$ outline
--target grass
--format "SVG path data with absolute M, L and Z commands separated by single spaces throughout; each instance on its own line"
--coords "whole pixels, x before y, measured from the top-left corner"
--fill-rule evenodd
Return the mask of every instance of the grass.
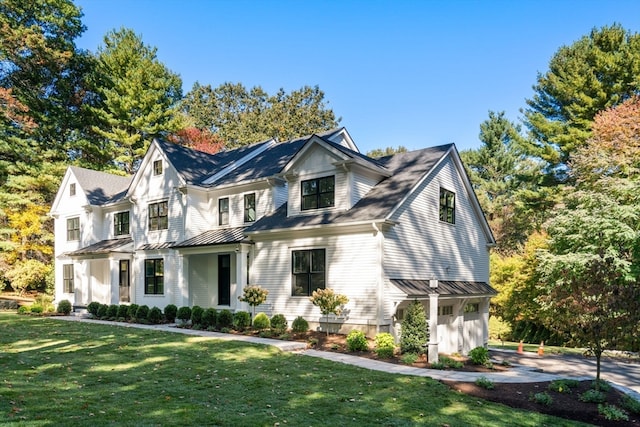
M 330 425 L 353 426 L 370 425 L 403 426 L 415 425 L 484 426 L 501 426 L 578 425 L 569 421 L 486 402 L 452 391 L 442 384 L 427 378 L 396 375 L 368 370 L 296 354 L 283 353 L 272 347 L 157 331 L 17 315 L 0 311 L 0 373 L 0 425 L 50 426 L 153 425 L 228 425 L 239 426 Z

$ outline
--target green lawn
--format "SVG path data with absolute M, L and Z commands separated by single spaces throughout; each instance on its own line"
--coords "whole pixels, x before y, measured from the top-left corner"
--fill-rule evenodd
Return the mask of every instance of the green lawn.
M 0 425 L 54 426 L 144 425 L 321 426 L 377 425 L 384 426 L 426 425 L 433 426 L 507 426 L 577 425 L 567 421 L 532 413 L 518 411 L 453 392 L 443 385 L 430 379 L 395 375 L 367 370 L 296 354 L 282 353 L 272 347 L 216 340 L 179 334 L 81 322 L 72 322 L 0 312 Z

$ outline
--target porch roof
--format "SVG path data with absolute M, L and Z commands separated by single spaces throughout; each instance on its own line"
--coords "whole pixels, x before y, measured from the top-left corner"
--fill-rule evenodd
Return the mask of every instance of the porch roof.
M 237 243 L 251 243 L 245 236 L 244 231 L 246 227 L 237 227 L 235 228 L 229 228 L 213 230 L 209 230 L 196 236 L 171 246 L 175 249 L 202 246 L 210 246 Z
M 113 252 L 128 253 L 133 253 L 133 240 L 130 238 L 122 238 L 120 239 L 114 239 L 104 240 L 71 252 L 65 253 L 66 256 L 71 257 L 77 257 L 101 255 L 106 255 Z
M 437 294 L 441 296 L 492 296 L 497 295 L 497 291 L 491 287 L 488 283 L 484 282 L 460 281 L 438 281 L 438 285 L 435 289 L 430 287 L 430 280 L 402 279 L 390 279 L 391 283 L 404 293 L 413 298 L 426 297 L 430 294 Z

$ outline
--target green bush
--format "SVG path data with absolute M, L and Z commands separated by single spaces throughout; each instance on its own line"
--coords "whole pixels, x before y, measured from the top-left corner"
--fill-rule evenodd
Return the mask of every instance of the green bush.
M 275 314 L 275 315 L 271 317 L 271 327 L 274 331 L 275 333 L 280 334 L 286 332 L 288 325 L 288 323 L 286 317 L 282 314 Z
M 23 305 L 18 308 L 18 314 L 27 314 L 31 312 L 30 307 L 28 306 Z
M 555 380 L 550 383 L 548 387 L 549 390 L 555 391 L 559 393 L 571 393 L 571 389 L 577 387 L 579 382 L 576 380 L 562 379 L 558 379 L 560 380 Z
M 110 304 L 107 310 L 107 317 L 111 319 L 115 319 L 117 317 L 118 309 L 118 305 L 112 304 L 111 306 Z
M 401 359 L 404 364 L 411 365 L 417 361 L 419 357 L 419 355 L 415 353 L 406 353 L 402 355 Z
M 395 350 L 395 341 L 392 335 L 386 332 L 376 334 L 375 339 L 374 337 L 377 357 L 384 358 L 389 358 L 393 357 Z
M 57 308 L 57 312 L 65 315 L 69 315 L 70 314 L 72 310 L 72 306 L 71 302 L 65 299 L 66 300 L 61 300 L 58 304 Z
M 611 390 L 612 386 L 605 380 L 599 379 L 601 380 L 594 380 L 592 383 L 592 388 L 598 390 L 605 392 L 607 392 Z
M 233 324 L 233 315 L 231 311 L 227 309 L 222 309 L 218 314 L 218 320 L 217 318 L 218 326 L 220 329 L 224 329 L 223 328 L 227 329 L 231 328 Z
M 640 401 L 639 401 L 628 395 L 624 395 L 620 400 L 620 404 L 622 407 L 630 412 L 637 414 L 640 414 Z
M 169 304 L 165 307 L 164 312 L 164 316 L 167 322 L 170 323 L 174 323 L 176 318 L 177 312 L 177 306 L 173 304 Z
M 135 318 L 139 321 L 146 321 L 148 317 L 149 311 L 149 307 L 146 305 L 140 305 L 137 310 L 136 313 Z
M 137 304 L 130 304 L 128 308 L 127 314 L 127 318 L 133 320 L 136 318 L 136 314 L 139 307 L 139 305 Z
M 92 315 L 95 317 L 99 316 L 98 315 L 98 312 L 100 305 L 101 304 L 95 301 L 91 301 L 87 306 L 87 311 Z
M 119 319 L 123 319 L 127 320 L 128 318 L 129 305 L 122 304 L 118 306 L 117 318 Z
M 251 323 L 251 317 L 249 312 L 245 311 L 236 311 L 233 316 L 233 328 L 239 331 L 243 331 L 249 327 Z
M 602 403 L 606 401 L 606 396 L 604 392 L 594 389 L 590 389 L 580 395 L 579 399 L 584 402 L 595 403 Z
M 615 421 L 628 421 L 629 419 L 628 414 L 622 409 L 614 405 L 604 404 L 606 405 L 600 404 L 598 406 L 598 412 L 606 418 L 604 419 Z
M 34 314 L 40 314 L 42 313 L 44 309 L 42 306 L 43 305 L 36 304 L 32 304 L 30 307 L 30 312 Z
M 102 319 L 107 317 L 109 306 L 105 304 L 100 304 L 98 310 L 98 317 Z
M 400 348 L 402 353 L 412 353 L 421 354 L 425 353 L 425 348 L 429 336 L 426 315 L 422 304 L 415 299 L 409 306 L 406 311 L 404 320 L 402 321 L 401 330 Z
M 192 311 L 190 307 L 186 306 L 182 306 L 177 310 L 177 314 L 176 317 L 183 322 L 188 322 L 191 318 Z
M 309 327 L 308 322 L 301 316 L 297 316 L 292 323 L 292 332 L 297 333 L 303 333 L 308 331 Z
M 476 347 L 469 352 L 469 356 L 473 364 L 478 365 L 486 365 L 489 361 L 489 353 L 487 348 L 481 347 Z
M 212 328 L 216 326 L 217 314 L 217 310 L 213 308 L 208 308 L 203 312 L 201 321 L 202 323 L 203 328 L 208 329 L 208 328 Z
M 491 390 L 495 388 L 495 386 L 493 382 L 487 378 L 483 376 L 481 376 L 476 379 L 475 384 L 479 386 L 488 390 Z
M 534 394 L 530 396 L 530 400 L 543 405 L 549 406 L 553 403 L 553 399 L 551 395 L 550 395 L 546 392 L 540 392 Z
M 150 323 L 157 324 L 161 323 L 162 319 L 162 312 L 160 308 L 155 306 L 150 309 L 150 310 L 148 314 L 147 319 Z
M 353 330 L 349 332 L 346 338 L 347 350 L 352 352 L 359 351 L 365 351 L 369 349 L 368 342 L 364 333 L 364 332 L 357 330 Z
M 192 325 L 201 325 L 202 317 L 204 310 L 203 308 L 197 305 L 194 305 L 191 310 L 191 321 Z
M 261 312 L 257 314 L 256 315 L 253 320 L 253 327 L 258 330 L 262 330 L 270 328 L 270 319 L 265 313 Z

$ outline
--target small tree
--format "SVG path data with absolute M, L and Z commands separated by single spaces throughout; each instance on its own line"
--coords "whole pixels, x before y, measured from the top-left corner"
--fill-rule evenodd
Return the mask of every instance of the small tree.
M 342 311 L 342 307 L 349 302 L 348 298 L 344 295 L 335 293 L 333 289 L 329 288 L 325 289 L 318 289 L 312 293 L 310 300 L 314 305 L 319 307 L 322 315 L 326 316 L 327 330 L 327 335 L 329 335 L 329 321 L 328 316 L 331 314 L 339 315 Z
M 402 321 L 401 330 L 400 348 L 402 353 L 410 353 L 423 354 L 429 337 L 428 325 L 423 305 L 415 299 L 409 306 L 406 312 L 404 320 Z
M 258 285 L 248 285 L 243 288 L 243 295 L 238 297 L 239 301 L 248 303 L 252 308 L 252 316 L 255 317 L 255 307 L 265 302 L 267 298 L 269 292 Z

